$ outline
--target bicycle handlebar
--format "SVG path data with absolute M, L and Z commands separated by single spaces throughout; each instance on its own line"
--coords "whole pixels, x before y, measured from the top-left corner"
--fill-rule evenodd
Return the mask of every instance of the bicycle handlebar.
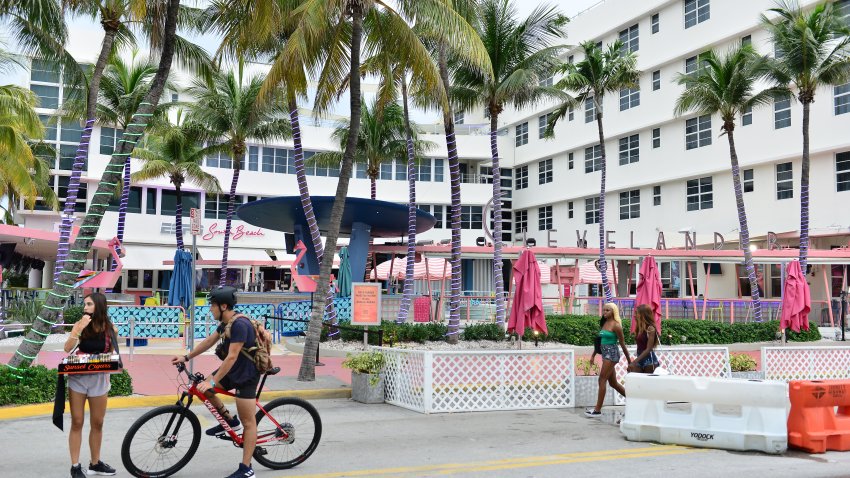
M 190 374 L 186 368 L 185 363 L 181 362 L 174 364 L 179 373 L 185 373 L 187 377 L 192 383 L 196 384 L 201 382 L 205 380 L 204 375 L 199 372 L 195 372 L 194 374 Z

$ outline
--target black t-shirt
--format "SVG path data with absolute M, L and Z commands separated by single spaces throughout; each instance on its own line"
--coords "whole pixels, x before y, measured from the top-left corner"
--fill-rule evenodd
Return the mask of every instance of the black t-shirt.
M 225 350 L 229 350 L 230 342 L 243 342 L 243 350 L 256 346 L 256 340 L 254 328 L 249 319 L 245 317 L 238 317 L 233 322 L 231 326 L 230 339 L 224 339 L 224 344 Z M 252 360 L 247 357 L 243 353 L 239 353 L 235 362 L 231 369 L 228 371 L 227 376 L 234 384 L 242 384 L 247 382 L 256 376 L 258 372 Z M 225 324 L 220 324 L 217 330 L 220 335 L 224 338 Z

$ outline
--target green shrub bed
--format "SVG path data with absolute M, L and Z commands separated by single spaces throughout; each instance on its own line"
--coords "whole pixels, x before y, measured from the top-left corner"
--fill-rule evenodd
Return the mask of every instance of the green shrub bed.
M 662 345 L 695 344 L 717 344 L 767 342 L 775 340 L 779 327 L 779 321 L 772 321 L 731 324 L 707 321 L 684 319 L 662 320 Z M 538 336 L 539 340 L 582 346 L 591 346 L 599 326 L 599 318 L 595 316 L 563 315 L 547 316 L 548 335 Z M 403 342 L 420 342 L 444 340 L 447 332 L 446 324 L 419 324 L 409 323 L 399 324 L 385 320 L 382 324 L 384 344 Z M 463 329 L 460 339 L 468 341 L 488 340 L 500 341 L 508 338 L 501 327 L 493 323 L 469 325 Z M 797 333 L 787 330 L 787 340 L 799 342 L 816 341 L 821 338 L 815 323 L 810 321 L 810 330 Z M 341 340 L 352 341 L 363 341 L 363 327 L 353 327 L 357 330 L 340 330 Z M 623 325 L 627 344 L 635 344 L 635 337 L 629 332 L 630 324 L 629 319 L 623 319 Z M 522 340 L 535 340 L 532 329 L 527 329 Z M 369 344 L 378 345 L 378 340 L 376 334 L 369 334 Z M 327 326 L 322 330 L 322 341 L 327 340 Z
M 11 374 L 12 370 L 7 367 L 0 367 L 0 406 L 16 404 L 28 404 L 52 402 L 55 396 L 57 379 L 57 369 L 49 369 L 40 365 L 27 368 L 23 373 L 23 380 L 19 380 Z M 127 396 L 133 393 L 131 375 L 124 369 L 120 374 L 110 374 L 111 386 L 109 396 Z

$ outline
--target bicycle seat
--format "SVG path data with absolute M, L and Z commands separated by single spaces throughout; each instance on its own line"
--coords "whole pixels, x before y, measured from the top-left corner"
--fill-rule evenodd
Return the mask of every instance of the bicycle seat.
M 280 367 L 274 367 L 265 373 L 267 374 L 265 375 L 275 375 L 281 371 Z

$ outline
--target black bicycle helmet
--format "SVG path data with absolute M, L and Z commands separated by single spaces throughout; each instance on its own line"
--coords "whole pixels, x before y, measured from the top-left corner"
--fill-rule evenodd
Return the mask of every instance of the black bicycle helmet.
M 229 286 L 224 286 L 222 287 L 217 287 L 209 292 L 208 297 L 209 302 L 222 305 L 227 305 L 231 310 L 237 303 L 236 292 L 237 292 L 236 288 Z

